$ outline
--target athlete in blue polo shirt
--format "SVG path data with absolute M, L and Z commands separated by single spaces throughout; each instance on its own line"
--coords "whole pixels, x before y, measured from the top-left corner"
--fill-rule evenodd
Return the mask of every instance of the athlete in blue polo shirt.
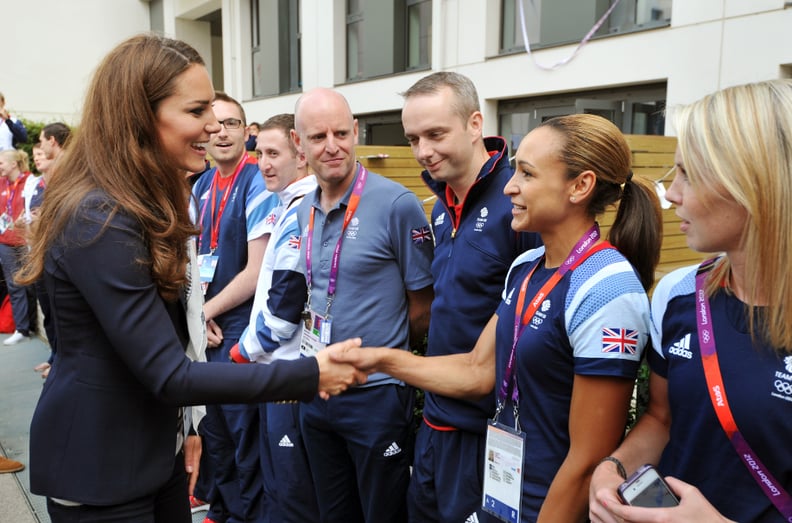
M 207 322 L 208 345 L 206 353 L 208 361 L 229 361 L 229 352 L 247 326 L 262 259 L 276 217 L 273 213 L 279 202 L 277 196 L 267 191 L 255 161 L 251 162 L 244 148 L 246 135 L 244 110 L 235 100 L 222 93 L 217 93 L 213 108 L 222 130 L 211 135 L 207 150 L 213 157 L 216 167 L 204 173 L 193 186 L 193 194 L 196 205 L 194 212 L 201 229 L 198 245 L 199 262 L 205 299 L 204 312 Z M 199 427 L 210 471 L 203 470 L 204 478 L 210 473 L 215 477 L 212 484 L 216 494 L 209 496 L 210 510 L 207 519 L 211 522 L 263 521 L 263 483 L 259 464 L 258 409 L 257 405 L 208 405 L 206 416 Z
M 652 186 L 630 175 L 631 152 L 621 132 L 610 122 L 595 115 L 571 115 L 547 120 L 523 139 L 515 156 L 516 170 L 504 189 L 512 204 L 512 229 L 539 232 L 545 245 L 522 254 L 511 266 L 501 303 L 470 352 L 422 358 L 391 349 L 365 347 L 347 350 L 339 360 L 354 363 L 360 370 L 386 372 L 434 393 L 457 398 L 480 398 L 495 389 L 497 403 L 483 453 L 484 475 L 481 503 L 488 516 L 471 515 L 469 520 L 489 519 L 491 513 L 510 522 L 561 521 L 584 521 L 587 511 L 587 487 L 591 471 L 623 438 L 629 401 L 642 352 L 649 341 L 649 303 L 644 289 L 651 287 L 660 250 L 661 230 L 659 202 Z M 619 211 L 606 241 L 602 238 L 595 218 L 618 201 Z M 627 259 L 613 245 L 631 254 Z
M 432 212 L 435 252 L 433 263 L 434 293 L 428 339 L 427 355 L 466 353 L 471 350 L 499 303 L 504 280 L 511 263 L 519 254 L 542 243 L 537 234 L 517 233 L 510 228 L 512 205 L 502 191 L 512 174 L 505 142 L 501 137 L 482 138 L 483 119 L 475 86 L 468 78 L 457 73 L 439 72 L 424 77 L 406 91 L 402 119 L 406 135 L 416 158 L 426 169 L 421 177 L 438 198 Z M 494 395 L 490 394 L 477 401 L 457 399 L 426 392 L 423 423 L 419 430 L 408 498 L 409 519 L 416 522 L 476 520 L 480 513 L 486 420 L 494 413 Z

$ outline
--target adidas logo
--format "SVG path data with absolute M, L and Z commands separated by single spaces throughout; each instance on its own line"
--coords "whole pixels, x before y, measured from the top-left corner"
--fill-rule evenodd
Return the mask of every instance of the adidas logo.
M 402 450 L 395 441 L 384 451 L 383 456 L 386 457 L 390 457 L 398 454 L 402 452 Z
M 466 518 L 465 523 L 479 523 L 479 520 L 476 513 L 475 512 Z
M 692 353 L 690 350 L 690 342 L 691 334 L 689 333 L 678 341 L 672 344 L 671 348 L 668 351 L 670 355 L 674 355 L 682 357 L 688 359 L 692 359 Z
M 288 437 L 287 435 L 284 435 L 279 442 L 279 447 L 294 447 L 294 445 Z

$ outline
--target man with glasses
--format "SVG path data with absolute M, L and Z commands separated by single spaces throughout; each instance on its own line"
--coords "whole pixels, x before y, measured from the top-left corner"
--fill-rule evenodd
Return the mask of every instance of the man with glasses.
M 244 111 L 238 102 L 224 93 L 217 92 L 212 108 L 221 126 L 219 132 L 212 134 L 206 148 L 215 165 L 198 179 L 193 188 L 196 220 L 202 230 L 198 239 L 198 260 L 205 300 L 204 311 L 207 327 L 208 345 L 206 353 L 208 360 L 229 362 L 229 350 L 237 342 L 248 323 L 261 264 L 271 231 L 277 217 L 274 212 L 279 203 L 278 197 L 267 191 L 255 160 L 246 153 L 245 144 L 248 137 Z M 209 523 L 235 523 L 264 521 L 263 484 L 259 462 L 258 437 L 258 405 L 209 405 L 199 428 L 213 481 L 213 491 L 209 493 L 210 510 L 205 521 Z M 205 480 L 207 471 L 201 470 Z

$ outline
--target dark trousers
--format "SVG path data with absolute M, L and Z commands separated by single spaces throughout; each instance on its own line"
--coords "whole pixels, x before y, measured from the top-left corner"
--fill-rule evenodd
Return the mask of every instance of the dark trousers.
M 13 318 L 16 326 L 16 330 L 25 334 L 29 334 L 31 329 L 30 318 L 30 304 L 32 300 L 32 291 L 29 287 L 17 285 L 14 281 L 14 276 L 21 266 L 22 261 L 26 248 L 25 246 L 11 246 L 0 243 L 0 263 L 7 287 L 12 310 Z
M 483 472 L 486 435 L 462 431 L 438 431 L 422 423 L 417 436 L 412 474 L 407 497 L 410 523 L 423 523 L 457 521 L 476 521 L 471 516 L 475 513 L 478 521 L 489 521 L 486 513 L 481 509 L 482 499 Z
M 365 388 L 357 388 L 326 401 L 318 398 L 307 404 L 300 405 L 301 427 L 319 505 L 322 523 L 401 523 L 407 520 L 406 497 L 413 446 L 412 414 L 414 398 L 413 388 L 397 385 L 381 385 Z
M 204 452 L 210 462 L 214 494 L 207 500 L 211 505 L 207 516 L 218 523 L 265 523 L 265 506 L 262 474 L 259 459 L 259 424 L 258 405 L 207 405 L 207 413 L 201 422 L 200 428 Z M 207 360 L 229 362 L 228 351 L 238 340 L 226 338 L 220 348 L 207 349 Z
M 270 508 L 270 521 L 281 523 L 298 523 L 319 521 L 319 511 L 311 473 L 299 423 L 299 404 L 295 403 L 284 404 L 268 403 L 260 406 L 261 428 L 261 462 L 267 496 L 272 502 Z
M 150 495 L 117 505 L 103 506 L 83 505 L 69 507 L 47 499 L 47 508 L 52 523 L 191 523 L 192 519 L 187 496 L 188 487 L 184 464 L 184 455 L 180 452 L 176 457 L 173 474 L 166 484 Z

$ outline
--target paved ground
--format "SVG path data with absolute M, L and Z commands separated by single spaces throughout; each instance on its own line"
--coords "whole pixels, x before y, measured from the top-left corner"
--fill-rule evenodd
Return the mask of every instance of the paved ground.
M 0 453 L 10 458 L 28 464 L 29 425 L 43 382 L 38 373 L 32 370 L 35 365 L 47 359 L 49 355 L 49 348 L 37 338 L 9 347 L 0 344 Z M 46 511 L 45 498 L 30 494 L 28 471 L 26 469 L 19 473 L 13 474 L 0 474 L 0 523 L 51 523 Z M 196 513 L 192 519 L 196 523 L 203 521 L 204 513 Z M 0 341 L 6 339 L 8 335 L 0 335 Z

